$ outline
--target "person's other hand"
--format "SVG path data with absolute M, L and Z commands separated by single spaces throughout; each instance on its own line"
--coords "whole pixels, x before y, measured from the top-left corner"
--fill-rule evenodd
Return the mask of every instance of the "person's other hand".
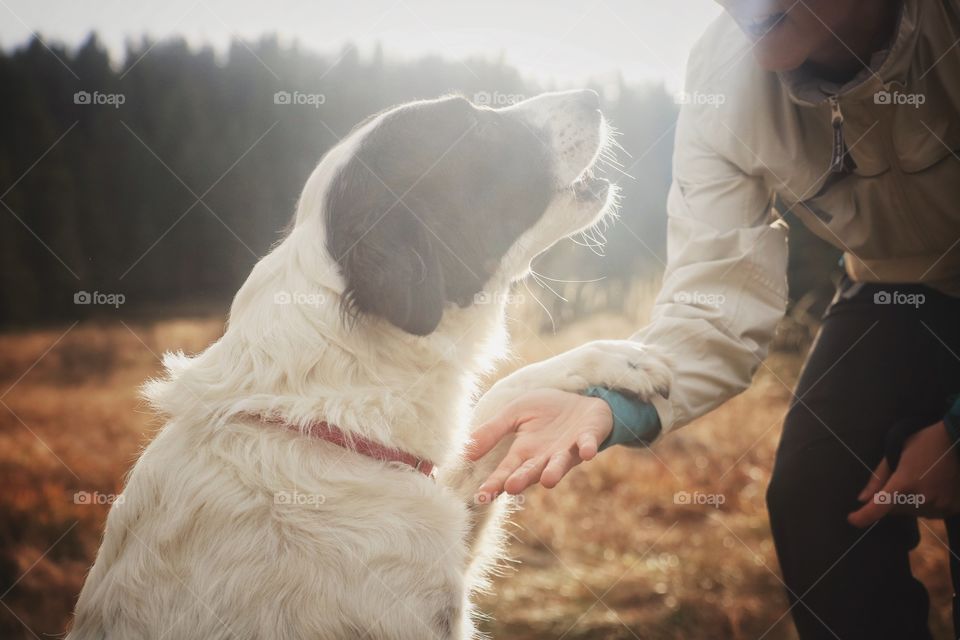
M 960 513 L 960 461 L 943 422 L 939 422 L 916 433 L 907 440 L 897 468 L 892 472 L 885 458 L 857 498 L 866 505 L 848 516 L 848 521 L 856 527 L 867 527 L 888 514 L 909 515 L 928 517 L 943 517 Z
M 510 403 L 473 433 L 468 455 L 471 460 L 478 460 L 494 447 L 503 437 L 512 432 L 516 434 L 515 440 L 500 465 L 481 485 L 477 492 L 494 496 L 505 490 L 511 494 L 517 494 L 537 482 L 548 488 L 555 487 L 568 471 L 583 461 L 592 460 L 596 455 L 600 444 L 608 437 L 613 427 L 613 418 L 609 405 L 603 399 L 550 389 L 535 389 L 525 393 Z

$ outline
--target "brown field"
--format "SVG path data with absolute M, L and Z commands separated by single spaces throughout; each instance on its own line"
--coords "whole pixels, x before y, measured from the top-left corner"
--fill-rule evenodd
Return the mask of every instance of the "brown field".
M 532 489 L 525 497 L 525 509 L 514 518 L 511 554 L 517 561 L 480 605 L 493 618 L 485 627 L 499 638 L 759 639 L 794 638 L 766 520 L 764 494 L 782 417 L 801 359 L 799 353 L 774 353 L 751 390 L 685 430 L 663 439 L 650 451 L 615 450 L 576 470 L 557 490 Z M 110 494 L 120 492 L 124 475 L 158 424 L 137 398 L 137 386 L 158 370 L 158 355 L 167 349 L 200 350 L 222 332 L 220 317 L 140 323 L 115 321 L 0 334 L 0 480 L 0 639 L 42 638 L 63 633 L 87 569 L 97 549 L 107 506 L 74 503 L 77 490 Z M 512 323 L 517 359 L 510 367 L 554 353 L 593 337 L 627 337 L 638 320 L 616 316 L 597 316 L 553 334 L 530 329 L 540 321 Z M 931 589 L 934 636 L 949 638 L 949 579 L 941 524 L 932 522 L 912 560 L 918 574 Z M 677 491 L 719 494 L 725 498 L 720 508 L 674 504 Z

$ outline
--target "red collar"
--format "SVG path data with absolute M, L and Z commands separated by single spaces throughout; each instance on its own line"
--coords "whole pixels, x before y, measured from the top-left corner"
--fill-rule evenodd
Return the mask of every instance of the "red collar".
M 405 464 L 426 476 L 430 476 L 434 467 L 433 463 L 423 458 L 417 457 L 407 452 L 387 447 L 382 444 L 355 434 L 347 434 L 339 428 L 324 421 L 312 422 L 304 431 L 280 418 L 256 416 L 260 420 L 266 423 L 285 427 L 311 437 L 323 440 L 374 459 L 386 462 L 395 462 Z

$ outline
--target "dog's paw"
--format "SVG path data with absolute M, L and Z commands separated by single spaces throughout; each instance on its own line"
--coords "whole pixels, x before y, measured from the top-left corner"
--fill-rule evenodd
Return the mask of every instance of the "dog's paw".
M 522 368 L 497 382 L 477 405 L 477 417 L 482 421 L 525 392 L 540 388 L 550 388 L 572 392 L 581 392 L 592 386 L 596 386 L 625 391 L 645 401 L 649 401 L 657 395 L 668 398 L 672 381 L 672 369 L 668 359 L 654 347 L 630 340 L 603 340 L 595 341 L 543 361 Z
M 562 383 L 566 390 L 581 390 L 589 386 L 597 386 L 626 391 L 646 402 L 658 395 L 668 399 L 672 380 L 672 370 L 668 359 L 654 347 L 630 340 L 602 340 L 592 342 L 557 357 L 553 365 L 558 373 L 569 377 Z

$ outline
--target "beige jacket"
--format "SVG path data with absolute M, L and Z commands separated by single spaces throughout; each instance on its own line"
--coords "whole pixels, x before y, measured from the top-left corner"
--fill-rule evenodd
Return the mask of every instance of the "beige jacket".
M 960 295 L 960 0 L 905 0 L 898 31 L 888 51 L 875 55 L 868 69 L 842 88 L 795 72 L 780 75 L 759 70 L 751 54 L 749 41 L 726 14 L 713 23 L 691 53 L 685 98 L 677 127 L 673 182 L 668 199 L 668 265 L 651 324 L 634 337 L 666 350 L 674 360 L 676 380 L 669 400 L 654 401 L 665 430 L 688 423 L 749 386 L 786 306 L 787 233 L 776 212 L 792 211 L 817 235 L 844 251 L 848 273 L 854 280 L 890 283 L 922 282 L 952 295 Z

